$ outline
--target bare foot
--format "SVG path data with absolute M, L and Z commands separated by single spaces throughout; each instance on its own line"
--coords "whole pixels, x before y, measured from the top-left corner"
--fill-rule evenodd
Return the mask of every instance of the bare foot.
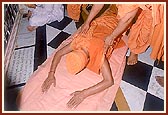
M 29 31 L 33 31 L 38 27 L 36 26 L 27 26 L 27 28 Z
M 131 51 L 127 61 L 127 65 L 135 65 L 138 61 L 138 54 L 135 54 L 133 53 Z
M 164 77 L 162 76 L 155 76 L 157 82 L 158 82 L 160 86 L 164 87 Z

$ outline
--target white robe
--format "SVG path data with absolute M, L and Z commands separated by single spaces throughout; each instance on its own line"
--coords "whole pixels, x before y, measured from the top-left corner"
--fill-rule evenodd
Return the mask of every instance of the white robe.
M 59 23 L 64 17 L 64 8 L 62 4 L 39 4 L 41 5 L 37 5 L 35 9 L 32 10 L 32 15 L 29 20 L 30 27 L 31 26 L 42 26 L 48 23 L 50 23 L 57 20 Z

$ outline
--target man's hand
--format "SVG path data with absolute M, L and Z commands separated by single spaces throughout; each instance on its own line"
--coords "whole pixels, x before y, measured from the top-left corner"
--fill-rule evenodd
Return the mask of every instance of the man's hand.
M 67 104 L 68 107 L 72 109 L 73 108 L 75 108 L 86 98 L 83 92 L 84 91 L 77 91 L 71 94 L 73 96 L 69 101 Z
M 104 54 L 106 54 L 109 47 L 112 45 L 114 41 L 111 37 L 112 36 L 107 36 L 104 42 L 105 42 L 104 47 Z
M 86 34 L 89 29 L 90 25 L 90 24 L 85 22 L 81 27 L 80 32 L 80 34 Z
M 73 38 L 74 38 L 81 34 L 86 34 L 89 29 L 90 25 L 89 27 L 89 24 L 85 23 L 80 27 L 79 27 L 77 31 L 72 35 L 70 36 Z
M 48 76 L 44 82 L 43 83 L 41 87 L 42 88 L 42 92 L 47 92 L 50 87 L 52 84 L 53 83 L 55 88 L 56 84 L 56 80 L 54 74 L 54 72 L 49 72 Z

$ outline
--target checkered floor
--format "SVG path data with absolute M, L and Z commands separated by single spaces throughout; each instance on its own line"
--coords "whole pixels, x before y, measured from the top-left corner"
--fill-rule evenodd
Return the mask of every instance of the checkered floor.
M 7 74 L 8 78 L 7 82 L 8 86 L 5 94 L 5 110 L 10 111 L 16 111 L 17 109 L 15 102 L 16 97 L 18 92 L 25 84 L 29 77 L 38 67 L 60 44 L 63 41 L 71 35 L 76 29 L 75 22 L 66 16 L 60 23 L 56 22 L 40 27 L 34 32 L 28 32 L 26 28 L 28 24 L 27 19 L 23 18 L 21 21 L 19 28 L 19 32 L 17 36 L 16 47 L 10 63 L 10 65 Z M 163 87 L 162 87 L 156 82 L 155 77 L 157 75 L 164 75 L 164 66 L 163 62 L 158 63 L 151 60 L 149 56 L 151 50 L 150 48 L 144 53 L 139 56 L 139 60 L 137 64 L 133 66 L 128 66 L 126 65 L 122 81 L 120 86 L 126 100 L 131 111 L 163 111 L 165 110 L 164 106 L 165 102 L 165 92 Z M 118 111 L 118 108 L 115 103 L 112 106 L 111 111 Z M 129 53 L 128 50 L 127 57 Z M 10 96 L 13 95 L 13 98 Z

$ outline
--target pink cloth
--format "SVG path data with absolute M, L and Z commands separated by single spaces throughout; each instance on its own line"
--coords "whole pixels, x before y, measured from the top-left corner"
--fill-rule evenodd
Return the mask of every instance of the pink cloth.
M 55 74 L 56 78 L 56 87 L 51 86 L 49 90 L 45 93 L 43 94 L 41 90 L 41 86 L 44 80 L 47 78 L 48 72 L 50 68 L 51 62 L 55 52 L 66 44 L 71 41 L 71 39 L 67 39 L 69 40 L 64 41 L 58 49 L 40 66 L 39 66 L 38 70 L 34 72 L 24 87 L 21 91 L 18 100 L 20 105 L 19 107 L 21 111 L 109 111 L 115 98 L 116 94 L 117 91 L 120 84 L 125 66 L 125 57 L 127 49 L 127 45 L 114 50 L 110 59 L 109 58 L 110 65 L 112 69 L 112 73 L 114 77 L 114 85 L 107 89 L 97 94 L 91 96 L 85 99 L 78 107 L 73 109 L 69 109 L 66 105 L 70 98 L 71 98 L 70 94 L 73 92 L 89 87 L 101 81 L 103 78 L 102 76 L 95 73 L 86 68 L 83 71 L 76 75 L 73 75 L 67 72 L 66 63 L 66 56 L 62 57 L 62 58 L 58 66 Z

